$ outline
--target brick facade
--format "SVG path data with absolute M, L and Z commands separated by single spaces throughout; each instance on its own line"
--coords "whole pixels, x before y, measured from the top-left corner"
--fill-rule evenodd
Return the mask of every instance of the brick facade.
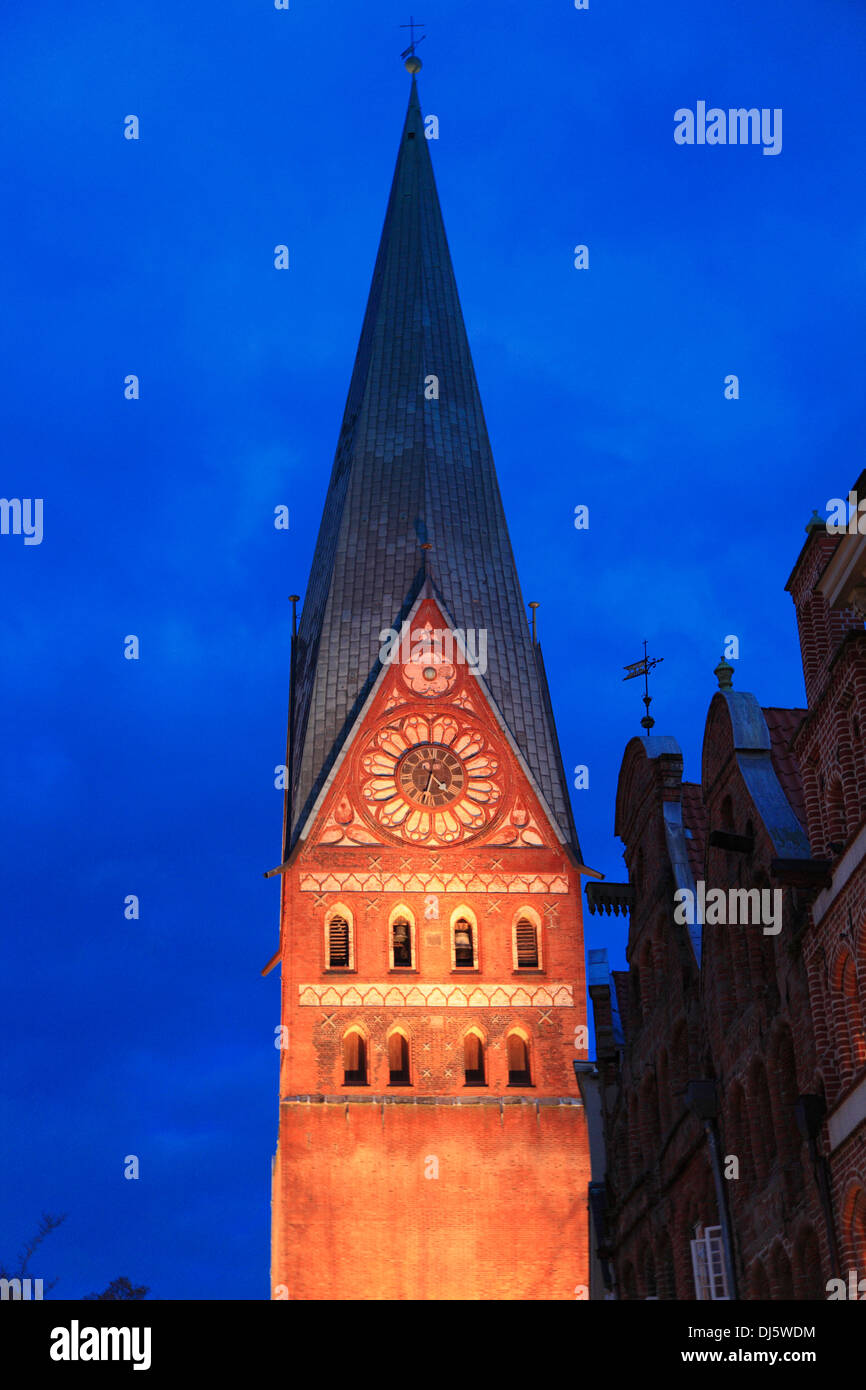
M 683 756 L 673 738 L 635 738 L 625 749 L 617 792 L 616 833 L 624 842 L 629 884 L 589 887 L 592 910 L 629 912 L 628 971 L 608 973 L 605 952 L 592 952 L 589 972 L 606 1140 L 605 1211 L 600 1238 L 610 1294 L 623 1298 L 696 1298 L 690 1243 L 708 1227 L 720 1229 L 716 1249 L 730 1258 L 716 1295 L 752 1299 L 825 1299 L 828 1279 L 866 1270 L 866 744 L 866 636 L 863 629 L 864 538 L 838 537 L 814 523 L 789 583 L 796 608 L 809 709 L 761 709 L 753 696 L 732 690 L 731 668 L 722 661 L 706 720 L 700 784 L 682 783 Z M 677 890 L 698 890 L 724 889 L 728 920 L 686 924 L 676 918 Z M 732 924 L 730 890 L 757 890 L 782 911 L 779 920 Z
M 273 1182 L 274 1236 L 272 1270 L 273 1296 L 308 1299 L 571 1299 L 588 1282 L 585 1190 L 589 1174 L 587 1127 L 572 1063 L 587 1056 L 580 878 L 504 731 L 466 664 L 455 666 L 447 690 L 418 695 L 416 662 L 386 666 L 310 828 L 283 875 L 282 1020 L 287 1031 L 281 1064 L 279 1142 Z M 477 767 L 486 809 L 482 821 L 451 829 L 434 817 L 424 844 L 411 843 L 411 819 L 389 827 L 380 808 L 412 747 L 427 741 L 452 748 L 470 772 Z M 428 598 L 413 617 L 412 628 L 440 630 L 445 619 Z M 330 925 L 336 917 L 349 931 L 338 965 L 329 958 Z M 460 963 L 456 943 L 461 921 L 471 929 L 471 964 Z M 397 1032 L 405 1040 L 405 1074 L 393 1071 Z M 349 1080 L 346 1046 L 362 1049 L 363 1063 Z M 395 924 L 406 932 L 405 964 L 396 964 Z M 515 1039 L 529 1061 L 515 1069 Z M 528 942 L 534 963 L 520 963 Z
M 590 1174 L 588 1124 L 574 1069 L 587 1055 L 580 878 L 583 868 L 540 650 L 522 597 L 447 243 L 416 81 L 421 61 L 410 59 L 411 87 L 391 191 L 303 608 L 292 642 L 281 908 L 282 1012 L 279 1139 L 273 1177 L 272 1296 L 276 1299 L 571 1300 L 589 1285 L 587 1190 Z
M 853 1269 L 866 1276 L 866 631 L 866 518 L 861 512 L 853 534 L 828 535 L 825 527 L 812 525 L 788 583 L 796 611 L 810 710 L 793 744 L 803 775 L 807 824 L 813 855 L 827 865 L 828 879 L 813 901 L 805 948 L 817 1053 L 817 1074 L 828 1109 L 822 1137 L 828 1159 L 841 1276 Z M 855 485 L 855 495 L 866 496 L 866 472 Z

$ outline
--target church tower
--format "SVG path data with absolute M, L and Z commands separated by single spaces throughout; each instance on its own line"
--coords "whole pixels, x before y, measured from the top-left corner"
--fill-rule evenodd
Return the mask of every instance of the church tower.
M 522 600 L 442 219 L 416 85 L 420 63 L 413 53 L 411 90 L 388 207 L 299 628 L 293 639 L 281 919 L 282 1021 L 279 1133 L 272 1188 L 272 1297 L 306 1300 L 573 1300 L 588 1286 L 586 1193 L 590 1175 L 587 1126 L 572 1064 L 587 1057 L 580 876 L 583 869 L 541 656 Z

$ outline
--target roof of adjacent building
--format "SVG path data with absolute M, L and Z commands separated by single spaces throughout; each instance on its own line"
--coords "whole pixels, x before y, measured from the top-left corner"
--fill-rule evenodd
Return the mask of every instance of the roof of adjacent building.
M 400 628 L 424 584 L 426 553 L 433 593 L 455 629 L 487 629 L 487 689 L 524 759 L 566 843 L 580 857 L 539 646 L 533 645 L 507 528 L 435 184 L 414 76 L 399 153 L 296 643 L 290 844 L 295 842 L 379 674 L 380 632 Z M 425 397 L 425 382 L 438 378 L 438 399 Z
M 626 970 L 611 971 L 610 978 L 612 983 L 611 1002 L 619 1021 L 619 1040 L 623 1041 L 629 1025 L 629 981 L 630 971 Z
M 682 819 L 686 835 L 688 859 L 694 877 L 696 881 L 704 877 L 704 861 L 708 827 L 708 814 L 703 798 L 703 791 L 700 783 L 682 782 Z
M 784 793 L 802 827 L 807 829 L 807 819 L 803 786 L 797 762 L 792 750 L 793 740 L 803 720 L 807 716 L 808 710 L 771 707 L 762 709 L 771 739 L 771 760 Z

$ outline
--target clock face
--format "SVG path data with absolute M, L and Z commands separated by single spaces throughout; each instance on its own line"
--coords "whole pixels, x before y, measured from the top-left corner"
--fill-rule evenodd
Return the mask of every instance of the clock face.
M 484 832 L 496 821 L 503 799 L 504 764 L 489 735 L 467 719 L 458 719 L 450 714 L 410 714 L 390 721 L 373 735 L 360 755 L 360 802 L 366 818 L 376 827 L 409 842 L 453 844 Z
M 466 774 L 463 763 L 457 755 L 445 746 L 426 743 L 410 749 L 400 760 L 397 766 L 397 785 L 403 796 L 417 806 L 436 807 L 447 805 L 455 800 L 462 792 L 466 783 Z

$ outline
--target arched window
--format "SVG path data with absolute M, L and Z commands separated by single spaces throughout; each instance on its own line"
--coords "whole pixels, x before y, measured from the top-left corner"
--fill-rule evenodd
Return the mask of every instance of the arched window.
M 325 922 L 325 938 L 326 968 L 330 970 L 354 969 L 354 952 L 351 914 L 341 904 L 337 904 L 327 912 Z
M 538 968 L 539 964 L 538 937 L 537 926 L 526 918 L 521 918 L 515 926 L 515 941 L 517 961 L 517 968 Z
M 778 1243 L 771 1257 L 771 1262 L 774 1290 L 774 1300 L 787 1301 L 794 1299 L 794 1290 L 791 1263 L 782 1245 Z
M 771 1010 L 776 1010 L 779 996 L 774 943 L 777 938 L 749 926 L 744 933 L 746 946 L 747 976 L 745 983 L 748 994 L 747 1004 L 758 998 L 763 998 Z M 750 891 L 761 895 L 757 901 L 764 904 L 763 893 L 768 892 L 768 901 L 774 901 L 769 892 L 771 885 L 765 872 L 758 872 L 754 878 L 754 888 Z M 749 898 L 749 909 L 754 922 L 759 914 L 752 906 L 754 899 Z
M 464 1064 L 465 1086 L 482 1086 L 486 1085 L 484 1050 L 483 1039 L 477 1031 L 471 1030 L 466 1035 L 464 1041 Z
M 808 687 L 810 687 L 820 667 L 822 643 L 816 640 L 816 617 L 820 620 L 819 615 L 820 609 L 819 604 L 811 597 L 800 605 L 798 613 L 798 624 L 800 631 L 801 650 L 804 655 L 804 673 Z
M 659 1118 L 662 1139 L 666 1138 L 672 1122 L 672 1113 L 669 1068 L 667 1052 L 663 1049 L 659 1056 L 657 1068 Z
M 826 1298 L 826 1287 L 822 1272 L 819 1243 L 813 1227 L 805 1227 L 800 1232 L 794 1246 L 794 1285 L 795 1297 L 799 1300 L 820 1301 Z
M 828 828 L 828 850 L 835 857 L 840 853 L 847 839 L 847 823 L 844 790 L 841 778 L 835 778 L 832 783 L 827 798 Z
M 690 1063 L 688 1033 L 685 1021 L 681 1021 L 676 1025 L 671 1039 L 670 1064 L 670 1082 L 673 1111 L 677 1115 L 682 1111 L 686 1089 L 689 1078 Z
M 640 895 L 644 887 L 645 875 L 645 859 L 643 849 L 639 848 L 635 861 L 633 873 L 633 885 L 636 895 Z
M 670 1239 L 665 1230 L 658 1237 L 658 1261 L 657 1297 L 661 1299 L 674 1300 L 676 1296 L 676 1282 L 673 1256 Z M 675 1223 L 671 1217 L 669 1226 L 673 1228 Z
M 640 1263 L 644 1293 L 644 1299 L 654 1300 L 658 1299 L 658 1292 L 655 1260 L 651 1248 L 645 1244 L 641 1254 Z
M 768 1178 L 774 1165 L 776 1154 L 772 1122 L 772 1109 L 765 1067 L 760 1060 L 756 1060 L 749 1071 L 748 1108 L 750 1117 L 751 1143 L 756 1180 L 763 1182 Z
M 845 1205 L 846 1217 L 844 1224 L 845 1237 L 848 1243 L 848 1249 L 851 1266 L 862 1270 L 866 1265 L 866 1192 L 863 1188 L 855 1187 L 848 1195 Z
M 401 1031 L 395 1030 L 390 1035 L 388 1039 L 389 1073 L 389 1085 L 394 1086 L 411 1086 L 409 1046 L 408 1039 Z
M 515 969 L 538 969 L 542 966 L 540 919 L 536 911 L 529 907 L 520 907 L 512 920 L 512 948 L 513 964 Z
M 406 909 L 399 907 L 392 914 L 389 927 L 390 939 L 389 943 L 390 965 L 392 969 L 410 968 L 414 967 L 414 922 L 411 915 Z
M 866 1058 L 866 1037 L 859 1003 L 855 963 L 847 948 L 838 960 L 835 973 L 836 983 L 834 1011 L 837 1022 L 837 1033 L 841 1050 L 840 1067 L 843 1082 L 850 1080 L 862 1067 Z
M 749 956 L 749 939 L 758 928 L 748 927 L 733 929 L 720 923 L 708 927 L 715 941 L 719 943 L 718 955 L 728 954 L 730 962 L 730 995 L 732 1010 L 725 1018 L 725 1027 L 729 1026 L 738 1011 L 742 1013 L 754 1003 L 755 989 L 750 971 Z M 716 886 L 721 886 L 717 879 Z
M 640 957 L 640 973 L 642 1010 L 644 1015 L 648 1015 L 652 1008 L 655 1001 L 655 990 L 654 967 L 652 944 L 648 939 L 643 946 Z
M 641 1145 L 648 1166 L 658 1161 L 659 1136 L 659 1120 L 656 1076 L 650 1073 L 646 1078 L 641 1088 L 639 1105 Z
M 621 1101 L 621 1109 L 615 1133 L 611 1166 L 611 1172 L 622 1177 L 623 1183 L 627 1184 L 633 1171 L 631 1160 L 629 1119 L 625 1103 Z
M 637 1297 L 636 1280 L 633 1265 L 628 1261 L 624 1266 L 622 1271 L 621 1288 L 621 1295 L 624 1300 L 635 1300 Z
M 343 1052 L 344 1086 L 367 1085 L 367 1053 L 366 1042 L 359 1029 L 351 1029 L 344 1034 L 343 1041 Z
M 629 1021 L 636 1030 L 642 1023 L 642 995 L 640 971 L 637 962 L 631 965 L 629 972 L 630 988 L 629 1007 L 631 1016 Z
M 703 935 L 705 958 L 708 962 L 707 973 L 716 997 L 716 1006 L 711 1012 L 712 1026 L 723 1031 L 729 1026 L 736 1013 L 737 970 L 735 963 L 735 937 L 726 926 L 709 924 L 703 926 Z
M 508 1084 L 514 1086 L 527 1086 L 532 1084 L 531 1077 L 528 1041 L 520 1032 L 513 1032 L 508 1035 L 507 1042 Z
M 747 1105 L 742 1085 L 737 1081 L 731 1087 L 728 1098 L 725 1136 L 727 1153 L 739 1159 L 738 1176 L 741 1181 L 747 1184 L 754 1180 L 754 1168 Z M 738 1183 L 732 1185 L 735 1200 L 743 1190 Z
M 349 926 L 347 921 L 339 915 L 335 915 L 330 919 L 328 936 L 329 948 L 329 968 L 346 968 L 349 964 Z
M 454 968 L 474 968 L 476 963 L 476 945 L 472 922 L 467 918 L 461 915 L 454 923 L 452 929 Z
M 770 1060 L 771 1074 L 774 1078 L 774 1126 L 777 1136 L 777 1148 L 781 1159 L 786 1162 L 792 1162 L 798 1158 L 802 1141 L 796 1119 L 796 1106 L 799 1089 L 797 1081 L 795 1055 L 791 1033 L 787 1024 L 779 1024 L 770 1049 Z
M 644 1169 L 644 1155 L 640 1140 L 639 1113 L 639 1105 L 637 1093 L 633 1090 L 629 1096 L 628 1107 L 628 1126 L 627 1131 L 630 1175 L 633 1179 Z
M 761 1260 L 756 1260 L 752 1267 L 750 1279 L 751 1299 L 755 1301 L 770 1301 L 771 1297 L 768 1279 Z

